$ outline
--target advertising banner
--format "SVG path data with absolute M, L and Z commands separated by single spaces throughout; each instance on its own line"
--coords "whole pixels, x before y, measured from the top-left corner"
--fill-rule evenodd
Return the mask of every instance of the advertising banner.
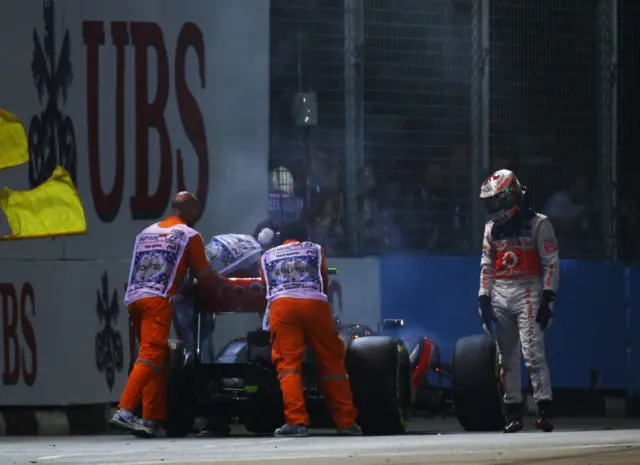
M 20 259 L 129 259 L 135 234 L 170 211 L 171 197 L 181 189 L 196 192 L 206 209 L 198 227 L 207 236 L 227 231 L 251 232 L 257 223 L 267 217 L 268 165 L 269 1 L 245 0 L 210 2 L 187 2 L 176 0 L 157 0 L 152 3 L 115 0 L 108 2 L 51 0 L 17 2 L 0 17 L 0 43 L 7 44 L 0 51 L 3 72 L 0 106 L 18 116 L 25 126 L 30 146 L 30 163 L 0 173 L 0 184 L 15 189 L 30 189 L 44 183 L 57 163 L 71 172 L 87 213 L 88 235 L 0 245 L 0 257 Z
M 2 321 L 0 338 L 2 342 L 2 383 L 0 387 L 0 405 L 42 406 L 97 403 L 118 400 L 127 376 L 130 343 L 127 311 L 122 302 L 125 281 L 129 264 L 125 261 L 99 262 L 30 262 L 5 260 L 0 271 L 0 294 L 2 309 Z

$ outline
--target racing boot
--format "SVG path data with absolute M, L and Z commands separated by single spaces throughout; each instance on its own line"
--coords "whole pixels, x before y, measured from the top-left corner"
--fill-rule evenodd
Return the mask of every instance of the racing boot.
M 518 403 L 516 404 L 505 404 L 506 414 L 506 424 L 503 429 L 503 433 L 517 433 L 523 429 L 522 403 Z
M 109 421 L 109 424 L 112 428 L 122 432 L 132 433 L 136 430 L 138 422 L 138 418 L 131 412 L 123 409 L 118 409 L 113 416 Z
M 537 403 L 538 407 L 538 418 L 536 419 L 534 424 L 536 428 L 545 432 L 550 432 L 554 430 L 554 425 L 552 421 L 552 400 L 542 400 Z
M 286 424 L 281 427 L 275 430 L 274 437 L 309 437 L 308 429 L 306 425 L 286 425 Z

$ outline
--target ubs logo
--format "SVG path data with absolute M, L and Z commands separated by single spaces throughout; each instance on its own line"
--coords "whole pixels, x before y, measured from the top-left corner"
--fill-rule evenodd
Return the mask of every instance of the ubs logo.
M 77 151 L 74 124 L 70 117 L 63 114 L 62 109 L 66 103 L 69 89 L 73 79 L 70 38 L 68 30 L 65 31 L 58 54 L 55 41 L 55 27 L 54 0 L 44 0 L 43 5 L 44 32 L 41 40 L 36 29 L 33 33 L 34 50 L 31 64 L 32 74 L 42 109 L 40 115 L 34 115 L 30 122 L 28 134 L 30 156 L 28 171 L 29 185 L 33 188 L 40 185 L 50 178 L 56 165 L 60 165 L 68 171 L 75 185 L 76 182 L 76 155 Z

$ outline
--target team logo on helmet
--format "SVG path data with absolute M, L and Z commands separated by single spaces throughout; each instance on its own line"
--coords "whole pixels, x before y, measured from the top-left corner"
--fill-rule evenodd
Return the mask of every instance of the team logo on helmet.
M 486 179 L 483 184 L 481 188 L 482 192 L 489 192 L 493 190 L 496 185 L 500 185 L 504 176 L 501 172 L 497 172 Z
M 481 186 L 481 198 L 487 198 L 495 195 L 505 190 L 508 186 L 517 181 L 517 180 L 513 172 L 504 169 L 497 171 L 486 179 Z

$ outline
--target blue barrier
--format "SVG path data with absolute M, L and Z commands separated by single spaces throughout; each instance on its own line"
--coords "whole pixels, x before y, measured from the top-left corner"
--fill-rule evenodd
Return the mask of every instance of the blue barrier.
M 636 393 L 640 393 L 640 268 L 629 268 L 627 272 L 627 296 L 628 294 L 627 322 L 629 330 L 627 342 L 628 342 L 628 363 L 630 371 L 630 389 Z
M 587 261 L 563 260 L 561 264 L 561 281 L 556 308 L 557 317 L 547 334 L 547 352 L 553 383 L 556 387 L 579 388 L 625 389 L 635 386 L 640 387 L 640 269 L 627 269 L 619 263 Z M 391 255 L 381 258 L 381 317 L 386 318 L 404 317 L 407 331 L 426 334 L 440 346 L 443 360 L 449 360 L 456 341 L 461 337 L 481 332 L 476 302 L 479 280 L 479 257 L 436 257 Z M 632 344 L 637 356 L 629 361 L 628 345 L 632 334 L 636 335 Z M 628 307 L 632 316 L 629 328 Z

